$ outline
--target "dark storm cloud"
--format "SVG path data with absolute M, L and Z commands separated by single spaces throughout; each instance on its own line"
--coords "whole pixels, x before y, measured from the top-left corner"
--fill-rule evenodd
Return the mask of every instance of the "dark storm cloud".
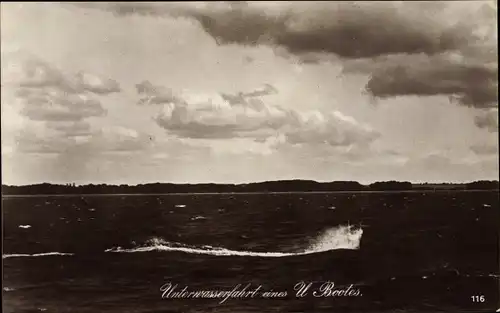
M 376 2 L 318 2 L 314 3 L 292 2 L 259 4 L 255 2 L 248 3 L 242 2 L 185 4 L 173 3 L 120 3 L 116 2 L 84 6 L 101 8 L 120 16 L 134 14 L 156 16 L 190 17 L 198 21 L 206 32 L 216 39 L 219 43 L 236 43 L 250 45 L 265 43 L 281 46 L 295 54 L 314 52 L 333 53 L 346 58 L 370 57 L 393 53 L 418 53 L 422 52 L 430 54 L 455 49 L 467 42 L 468 36 L 460 26 L 448 27 L 432 16 L 433 12 L 443 9 L 443 3 L 409 3 L 401 4 Z
M 487 2 L 364 2 L 284 2 L 262 3 L 257 2 L 175 3 L 126 3 L 122 2 L 87 4 L 82 6 L 104 9 L 120 16 L 137 14 L 160 17 L 189 18 L 197 21 L 204 30 L 220 44 L 265 45 L 284 48 L 288 55 L 298 56 L 302 61 L 313 62 L 327 60 L 329 55 L 339 57 L 347 62 L 345 73 L 349 73 L 349 61 L 363 61 L 358 65 L 369 65 L 362 72 L 371 77 L 365 89 L 374 98 L 383 98 L 409 95 L 418 96 L 445 95 L 457 103 L 480 108 L 497 106 L 497 79 L 496 8 Z M 464 59 L 460 62 L 452 62 L 439 59 L 448 54 L 455 54 Z M 405 63 L 392 56 L 404 56 Z M 427 59 L 425 64 L 421 63 L 422 58 Z
M 370 57 L 392 53 L 413 53 L 422 52 L 430 54 L 455 48 L 465 39 L 455 30 L 443 30 L 435 33 L 428 27 L 422 27 L 422 23 L 409 19 L 392 6 L 380 2 L 375 6 L 364 3 L 357 4 L 343 3 L 320 3 L 312 10 L 296 10 L 292 13 L 285 13 L 277 18 L 271 23 L 262 23 L 267 17 L 257 13 L 245 13 L 245 9 L 233 10 L 230 16 L 208 16 L 204 15 L 199 19 L 205 30 L 221 42 L 237 42 L 247 44 L 256 44 L 263 39 L 268 40 L 272 43 L 286 48 L 291 53 L 300 55 L 304 53 L 313 52 L 333 53 L 346 58 L 355 58 Z M 239 22 L 242 18 L 246 23 Z
M 358 72 L 371 75 L 365 89 L 373 96 L 381 98 L 410 95 L 419 96 L 429 96 L 444 95 L 449 96 L 452 101 L 465 105 L 480 108 L 496 107 L 498 102 L 497 90 L 498 86 L 498 68 L 487 63 L 483 63 L 479 60 L 475 61 L 467 60 L 461 57 L 450 54 L 443 54 L 430 57 L 422 55 L 395 55 L 377 59 L 349 62 L 344 69 L 345 72 Z

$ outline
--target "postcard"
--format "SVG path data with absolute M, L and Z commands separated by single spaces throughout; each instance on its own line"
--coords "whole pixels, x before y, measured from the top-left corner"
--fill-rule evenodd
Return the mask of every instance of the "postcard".
M 187 2 L 10 2 L 1 4 L 1 111 L 3 312 L 108 313 L 141 312 L 212 313 L 483 312 L 500 311 L 500 252 L 497 1 L 347 1 Z

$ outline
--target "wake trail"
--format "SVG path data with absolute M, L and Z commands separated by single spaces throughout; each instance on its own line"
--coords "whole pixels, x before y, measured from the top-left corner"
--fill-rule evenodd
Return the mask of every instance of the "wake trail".
M 313 254 L 332 250 L 343 249 L 357 250 L 360 246 L 360 243 L 363 232 L 362 228 L 355 228 L 351 225 L 342 225 L 327 230 L 312 242 L 308 248 L 298 252 L 280 252 L 276 251 L 262 252 L 239 250 L 233 250 L 220 247 L 206 246 L 192 246 L 174 242 L 168 242 L 161 238 L 156 237 L 149 240 L 142 246 L 131 248 L 114 247 L 106 250 L 104 252 L 117 253 L 134 253 L 159 251 L 168 252 L 175 251 L 193 254 L 199 254 L 219 256 L 238 256 L 261 257 L 283 257 Z

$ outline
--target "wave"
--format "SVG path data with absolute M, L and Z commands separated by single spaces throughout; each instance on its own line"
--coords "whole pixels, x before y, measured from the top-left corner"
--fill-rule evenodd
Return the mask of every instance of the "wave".
M 8 258 L 21 257 L 33 257 L 52 256 L 71 256 L 75 254 L 71 253 L 53 252 L 45 252 L 47 253 L 28 254 L 6 254 L 1 257 L 4 259 Z
M 206 217 L 199 215 L 192 217 L 191 220 L 207 219 Z
M 362 228 L 356 228 L 351 225 L 343 225 L 327 230 L 320 236 L 313 241 L 308 248 L 298 252 L 284 253 L 286 252 L 259 252 L 239 250 L 232 250 L 220 247 L 206 246 L 191 246 L 180 243 L 166 241 L 161 238 L 153 238 L 147 241 L 145 245 L 133 248 L 127 249 L 120 247 L 116 247 L 105 250 L 105 252 L 120 253 L 153 252 L 151 251 L 176 251 L 194 254 L 200 254 L 220 256 L 239 256 L 262 257 L 282 257 L 313 254 L 327 251 L 341 249 L 349 249 L 354 250 L 359 249 L 361 239 L 363 232 Z

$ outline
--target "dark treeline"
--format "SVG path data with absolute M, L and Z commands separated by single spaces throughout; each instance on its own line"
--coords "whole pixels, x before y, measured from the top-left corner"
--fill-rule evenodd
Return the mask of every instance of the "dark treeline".
M 275 181 L 244 184 L 184 184 L 162 183 L 154 183 L 134 185 L 118 185 L 98 184 L 76 185 L 72 183 L 63 185 L 45 183 L 32 185 L 16 186 L 2 185 L 2 194 L 7 195 L 65 194 L 140 194 L 187 193 L 248 192 L 292 192 L 323 191 L 381 191 L 406 190 L 499 190 L 499 181 L 479 181 L 463 184 L 413 184 L 409 182 L 388 181 L 384 182 L 376 182 L 369 185 L 363 185 L 357 182 L 351 181 L 339 181 L 322 183 L 309 180 L 285 180 L 283 181 Z

